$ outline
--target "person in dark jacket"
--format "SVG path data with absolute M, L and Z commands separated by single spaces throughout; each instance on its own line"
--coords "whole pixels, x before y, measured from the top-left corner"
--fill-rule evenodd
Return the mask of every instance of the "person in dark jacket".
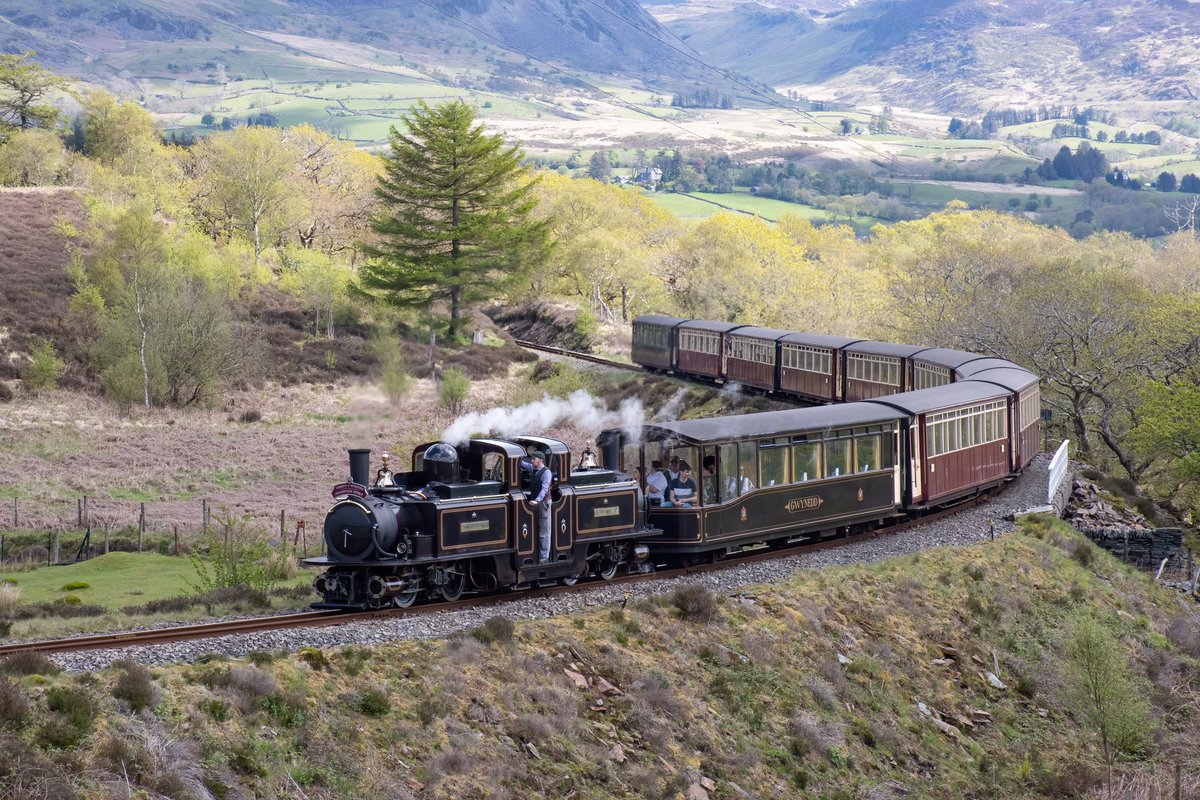
M 527 461 L 523 459 L 520 463 L 522 469 L 532 473 L 531 491 L 533 495 L 528 502 L 535 509 L 538 516 L 537 530 L 539 543 L 539 563 L 546 563 L 550 561 L 551 525 L 551 507 L 552 503 L 551 490 L 552 475 L 550 469 L 545 465 L 546 457 L 544 453 L 534 450 Z

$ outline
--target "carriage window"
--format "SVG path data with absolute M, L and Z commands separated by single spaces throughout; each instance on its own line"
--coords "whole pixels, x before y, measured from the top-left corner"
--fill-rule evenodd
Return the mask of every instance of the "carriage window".
M 718 445 L 718 485 L 720 502 L 725 502 L 737 497 L 736 482 L 731 478 L 737 471 L 737 447 L 735 443 Z
M 787 438 L 759 443 L 761 485 L 765 487 L 788 483 L 788 459 L 789 451 Z
M 699 478 L 701 467 L 697 457 L 697 451 L 695 447 L 685 446 L 677 446 L 664 449 L 661 455 L 662 466 L 665 471 L 670 468 L 669 460 L 673 456 L 677 456 L 681 462 L 686 462 L 690 467 L 692 471 L 692 477 L 697 480 L 697 485 L 699 485 Z
M 882 468 L 882 437 L 878 434 L 859 436 L 855 441 L 856 459 L 855 463 L 859 472 L 877 470 Z
M 754 441 L 738 443 L 738 451 L 737 462 L 732 471 L 728 472 L 725 476 L 733 483 L 735 491 L 739 495 L 744 494 L 758 486 L 757 453 L 757 446 Z
M 718 502 L 717 457 L 717 448 L 713 446 L 705 446 L 703 450 L 702 460 L 698 474 L 696 478 L 703 501 L 705 505 Z
M 826 442 L 826 454 L 825 477 L 833 477 L 852 473 L 852 449 L 853 439 L 834 439 Z
M 821 442 L 796 443 L 793 447 L 795 482 L 803 482 L 817 479 L 821 477 Z

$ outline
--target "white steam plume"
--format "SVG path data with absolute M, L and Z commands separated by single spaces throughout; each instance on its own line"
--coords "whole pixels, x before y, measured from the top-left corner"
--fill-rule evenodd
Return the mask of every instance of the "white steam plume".
M 606 428 L 621 427 L 629 444 L 640 443 L 642 426 L 645 422 L 645 411 L 638 398 L 626 398 L 615 411 L 607 408 L 603 401 L 580 389 L 563 399 L 545 396 L 540 400 L 518 407 L 500 407 L 481 412 L 473 412 L 460 416 L 442 434 L 442 440 L 456 444 L 466 443 L 473 434 L 494 435 L 504 437 L 542 433 L 559 424 L 570 423 L 573 427 L 594 437 Z
M 677 419 L 682 410 L 688 389 L 681 386 L 672 397 L 655 415 L 655 420 L 662 421 L 669 421 Z

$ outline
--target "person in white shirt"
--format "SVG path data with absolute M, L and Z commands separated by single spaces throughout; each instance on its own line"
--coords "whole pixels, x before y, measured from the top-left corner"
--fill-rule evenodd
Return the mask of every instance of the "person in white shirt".
M 730 478 L 727 484 L 728 493 L 731 495 L 741 496 L 754 489 L 754 483 L 745 475 L 745 470 L 744 466 L 739 464 L 738 471 L 738 476 L 735 478 Z
M 651 468 L 646 478 L 646 486 L 647 496 L 651 505 L 660 505 L 665 497 L 665 493 L 668 487 L 668 480 L 666 475 L 662 471 L 662 465 L 660 460 L 653 460 L 651 463 Z

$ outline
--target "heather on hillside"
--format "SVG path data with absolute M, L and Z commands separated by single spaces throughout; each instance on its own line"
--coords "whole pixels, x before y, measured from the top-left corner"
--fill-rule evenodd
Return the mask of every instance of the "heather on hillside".
M 766 796 L 994 798 L 1107 797 L 1105 748 L 1117 747 L 1088 698 L 1088 668 L 1116 675 L 1138 700 L 1124 718 L 1112 784 L 1167 795 L 1175 764 L 1182 764 L 1185 797 L 1200 787 L 1190 756 L 1197 751 L 1196 678 L 1200 671 L 1200 616 L 1170 593 L 1098 551 L 1085 567 L 1076 553 L 1092 546 L 1056 520 L 1033 519 L 1016 535 L 974 546 L 930 551 L 874 564 L 801 574 L 782 586 L 758 587 L 727 598 L 695 586 L 619 608 L 601 608 L 579 617 L 516 623 L 500 618 L 447 640 L 256 655 L 246 663 L 217 658 L 148 671 L 120 662 L 94 677 L 56 674 L 49 664 L 31 659 L 0 662 L 1 777 L 25 792 L 54 776 L 55 797 L 91 797 L 116 784 L 182 798 L 195 785 L 222 797 L 411 798 Z M 1079 655 L 1088 642 L 1104 654 L 1100 661 Z M 63 758 L 87 768 L 61 771 Z

